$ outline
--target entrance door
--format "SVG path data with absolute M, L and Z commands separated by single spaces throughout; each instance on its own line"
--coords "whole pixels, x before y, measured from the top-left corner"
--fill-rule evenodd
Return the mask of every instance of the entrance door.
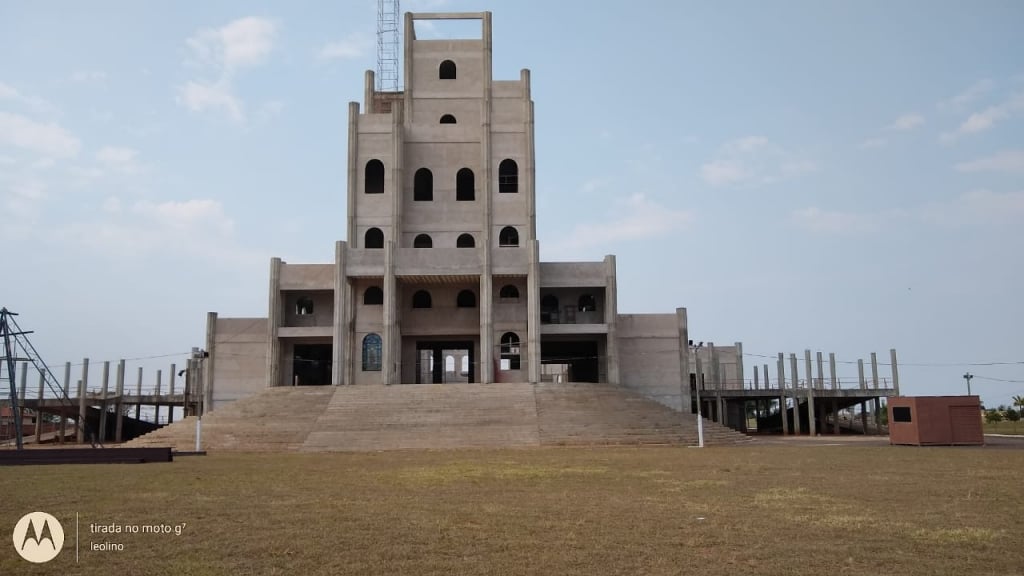
M 475 381 L 475 365 L 472 341 L 419 341 L 415 344 L 417 348 L 416 373 L 416 384 L 431 383 L 436 384 L 466 382 L 471 383 Z
M 318 386 L 331 384 L 332 370 L 332 344 L 296 344 L 294 348 L 292 385 L 311 385 Z

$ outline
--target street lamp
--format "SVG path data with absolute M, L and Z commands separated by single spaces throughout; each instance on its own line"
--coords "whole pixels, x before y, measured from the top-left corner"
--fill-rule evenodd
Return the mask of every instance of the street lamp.
M 967 382 L 967 384 L 968 396 L 972 395 L 971 392 L 971 386 L 970 382 L 972 378 L 973 380 L 974 375 L 973 375 L 968 372 L 963 375 L 963 377 Z

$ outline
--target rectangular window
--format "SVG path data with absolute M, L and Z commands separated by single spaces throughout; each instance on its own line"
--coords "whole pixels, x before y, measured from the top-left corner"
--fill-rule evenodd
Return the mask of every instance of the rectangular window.
M 911 407 L 893 407 L 893 421 L 896 422 L 908 422 L 908 423 L 912 421 L 911 414 Z

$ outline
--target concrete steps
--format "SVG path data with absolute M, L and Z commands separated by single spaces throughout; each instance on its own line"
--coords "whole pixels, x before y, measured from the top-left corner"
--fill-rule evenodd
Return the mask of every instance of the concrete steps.
M 547 384 L 503 383 L 490 385 L 468 384 L 274 388 L 220 408 L 203 418 L 202 448 L 211 451 L 369 451 L 403 449 L 438 449 L 621 444 L 697 444 L 694 415 L 681 414 L 626 389 L 598 384 Z M 128 442 L 124 446 L 170 446 L 179 452 L 195 449 L 195 417 L 191 417 Z M 726 444 L 750 440 L 748 436 L 705 420 L 705 443 Z

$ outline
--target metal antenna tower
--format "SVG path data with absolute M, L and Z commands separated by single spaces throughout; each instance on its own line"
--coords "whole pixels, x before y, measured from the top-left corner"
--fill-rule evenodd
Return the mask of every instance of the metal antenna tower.
M 400 88 L 399 73 L 400 37 L 399 25 L 400 21 L 400 0 L 378 0 L 377 33 L 377 61 L 376 90 L 381 91 L 393 91 L 397 92 Z

